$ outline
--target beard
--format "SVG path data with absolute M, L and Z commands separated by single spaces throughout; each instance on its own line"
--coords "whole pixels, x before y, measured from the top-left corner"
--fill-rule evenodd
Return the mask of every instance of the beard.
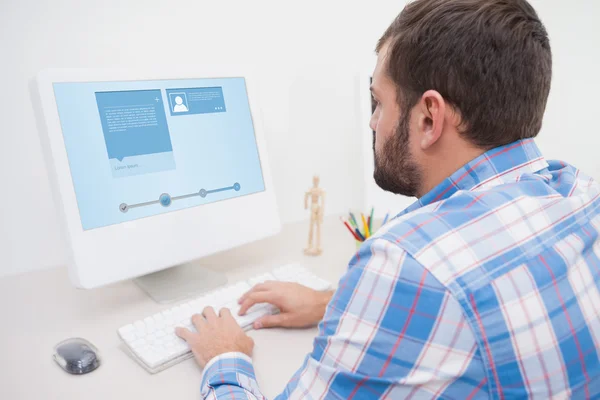
M 373 138 L 373 148 L 375 164 L 374 173 L 374 179 L 377 185 L 384 190 L 394 193 L 411 197 L 416 196 L 418 191 L 421 173 L 419 168 L 410 151 L 409 142 L 409 112 L 400 119 L 395 133 L 384 143 L 380 155 L 375 150 L 375 144 L 376 138 L 374 133 Z

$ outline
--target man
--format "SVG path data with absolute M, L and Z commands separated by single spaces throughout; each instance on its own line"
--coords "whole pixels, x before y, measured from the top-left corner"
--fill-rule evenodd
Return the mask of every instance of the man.
M 419 200 L 399 215 L 367 241 L 352 260 L 335 293 L 326 296 L 295 284 L 267 283 L 255 287 L 241 299 L 243 312 L 256 302 L 273 302 L 282 312 L 256 322 L 255 327 L 301 327 L 321 322 L 312 352 L 284 390 L 281 398 L 398 398 L 429 399 L 600 398 L 600 240 L 600 186 L 566 162 L 545 161 L 533 140 L 540 130 L 551 82 L 551 52 L 547 33 L 532 7 L 524 0 L 418 0 L 408 5 L 379 40 L 372 90 L 376 108 L 370 124 L 374 131 L 375 180 L 382 188 L 398 194 L 417 196 Z M 252 340 L 239 329 L 227 310 L 208 310 L 193 319 L 200 334 L 182 330 L 177 333 L 189 342 L 199 363 L 205 366 L 201 390 L 204 397 L 262 398 L 251 363 Z

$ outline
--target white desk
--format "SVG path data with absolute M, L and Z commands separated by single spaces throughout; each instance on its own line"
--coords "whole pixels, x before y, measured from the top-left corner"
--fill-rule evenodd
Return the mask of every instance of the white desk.
M 89 291 L 75 289 L 69 284 L 66 268 L 57 268 L 0 279 L 0 317 L 2 321 L 0 332 L 0 399 L 99 399 L 199 399 L 201 370 L 192 358 L 155 375 L 149 374 L 125 353 L 116 332 L 123 325 L 170 307 L 155 303 L 132 282 L 125 282 Z M 319 257 L 307 257 L 302 254 L 308 235 L 308 222 L 285 225 L 281 235 L 201 260 L 203 265 L 216 266 L 227 273 L 230 282 L 246 278 L 287 262 L 299 261 L 318 275 L 336 284 L 355 251 L 354 242 L 337 217 L 328 217 L 323 226 L 323 255 Z M 301 330 L 272 329 L 248 332 L 255 341 L 253 361 L 262 392 L 271 399 L 280 392 L 311 349 L 316 328 Z M 100 368 L 87 375 L 73 377 L 58 367 L 52 358 L 53 345 L 69 337 L 83 337 L 98 347 L 102 360 Z

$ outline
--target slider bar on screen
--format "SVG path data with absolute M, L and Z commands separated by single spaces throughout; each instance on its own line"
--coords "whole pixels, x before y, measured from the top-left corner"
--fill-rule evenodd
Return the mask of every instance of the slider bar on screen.
M 172 197 L 167 193 L 162 193 L 158 200 L 135 204 L 129 205 L 125 203 L 120 204 L 119 210 L 124 213 L 128 211 L 129 209 L 147 206 L 156 204 L 160 204 L 167 208 L 172 202 L 172 201 L 199 196 L 205 198 L 207 195 L 225 191 L 233 190 L 238 191 L 241 189 L 241 185 L 237 181 L 234 185 L 227 187 L 209 190 L 203 189 L 197 192 L 179 196 Z

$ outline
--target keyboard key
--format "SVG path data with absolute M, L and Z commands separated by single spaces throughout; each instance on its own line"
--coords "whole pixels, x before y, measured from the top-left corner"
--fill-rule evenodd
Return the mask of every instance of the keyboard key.
M 201 300 L 195 300 L 189 303 L 192 311 L 192 315 L 194 314 L 198 314 L 202 312 L 204 308 L 206 303 L 205 303 L 204 299 L 199 299 Z
M 131 331 L 123 333 L 119 331 L 119 333 L 122 339 L 126 342 L 130 342 L 136 339 L 137 337 L 135 333 L 135 331 Z
M 175 320 L 181 319 L 181 315 L 183 314 L 183 311 L 179 305 L 172 308 L 172 318 Z
M 267 281 L 274 281 L 278 279 L 271 273 L 267 273 L 258 276 L 254 278 L 248 280 L 249 285 L 252 287 L 258 284 L 263 283 Z
M 240 282 L 232 287 L 232 289 L 230 299 L 234 298 L 237 299 L 251 289 L 251 285 L 245 282 Z
M 166 343 L 171 342 L 173 342 L 180 339 L 179 338 L 175 333 L 171 333 L 169 334 L 168 334 L 163 338 Z
M 118 330 L 120 334 L 124 334 L 133 332 L 135 329 L 136 328 L 132 325 L 134 324 L 129 324 L 122 327 Z
M 144 330 L 136 330 L 135 334 L 136 336 L 136 338 L 145 338 L 147 334 L 148 333 Z
M 179 339 L 179 342 L 175 342 L 173 347 L 172 350 L 173 354 L 179 354 L 185 351 L 189 351 L 190 349 L 186 342 L 181 339 Z
M 182 313 L 186 314 L 190 314 L 192 313 L 192 309 L 190 305 L 187 303 L 185 303 L 180 305 Z
M 156 323 L 159 323 L 163 321 L 164 319 L 162 313 L 158 313 L 153 315 L 153 318 Z

